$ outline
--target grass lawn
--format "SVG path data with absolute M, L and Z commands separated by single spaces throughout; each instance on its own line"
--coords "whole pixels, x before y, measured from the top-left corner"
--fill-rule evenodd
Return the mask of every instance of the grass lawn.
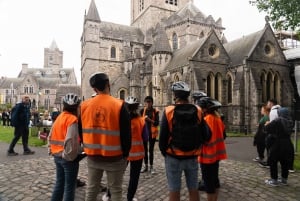
M 10 143 L 13 138 L 13 134 L 14 128 L 12 127 L 3 127 L 1 124 L 0 129 L 0 142 L 3 142 Z M 30 128 L 29 135 L 29 145 L 32 146 L 40 146 L 45 145 L 45 142 L 42 140 L 38 138 L 37 133 L 38 132 L 36 128 Z M 22 144 L 22 141 L 20 137 L 20 141 L 19 139 L 18 144 Z

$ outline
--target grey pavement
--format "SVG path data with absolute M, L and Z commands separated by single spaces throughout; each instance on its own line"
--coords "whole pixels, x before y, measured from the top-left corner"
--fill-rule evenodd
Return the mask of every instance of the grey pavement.
M 264 184 L 264 180 L 269 178 L 269 169 L 259 167 L 257 163 L 252 161 L 252 158 L 256 157 L 255 147 L 252 146 L 252 138 L 246 137 L 239 138 L 233 137 L 226 138 L 226 145 L 229 159 L 225 160 L 220 163 L 220 174 L 221 186 L 219 196 L 219 201 L 300 201 L 300 171 L 289 175 L 288 186 L 271 187 Z M 33 147 L 32 150 L 37 151 L 35 155 L 26 156 L 22 155 L 22 146 L 17 144 L 15 151 L 19 152 L 20 156 L 7 157 L 6 152 L 8 145 L 4 143 L 0 143 L 0 201 L 43 201 L 50 200 L 52 190 L 55 180 L 55 166 L 52 157 L 48 156 L 46 147 Z M 164 161 L 156 145 L 155 160 L 155 166 L 156 174 L 150 175 L 146 173 L 142 173 L 140 178 L 138 190 L 135 197 L 140 201 L 168 201 L 168 195 L 167 185 L 164 167 Z M 82 180 L 87 181 L 86 159 L 80 162 L 79 176 Z M 76 188 L 76 201 L 84 201 L 85 187 Z M 185 184 L 184 177 L 182 181 L 181 201 L 188 201 L 188 193 Z M 124 177 L 123 188 L 123 195 L 125 201 L 129 175 L 128 167 Z M 206 200 L 205 192 L 199 191 L 201 200 Z M 102 195 L 100 192 L 97 200 L 101 200 Z

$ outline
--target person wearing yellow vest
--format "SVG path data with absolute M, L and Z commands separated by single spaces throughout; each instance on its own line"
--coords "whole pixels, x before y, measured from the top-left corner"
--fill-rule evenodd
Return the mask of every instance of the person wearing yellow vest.
M 130 114 L 131 122 L 131 129 L 132 141 L 129 156 L 127 159 L 130 164 L 130 172 L 128 189 L 127 194 L 127 201 L 132 201 L 136 200 L 134 197 L 135 194 L 138 186 L 138 183 L 143 160 L 145 154 L 144 151 L 144 147 L 143 142 L 147 141 L 149 133 L 143 117 L 141 117 L 139 113 L 137 111 L 139 104 L 138 100 L 134 97 L 130 96 L 125 99 L 126 105 Z
M 51 201 L 74 201 L 75 197 L 75 193 L 76 183 L 78 173 L 79 165 L 79 159 L 78 161 L 79 153 L 81 152 L 79 140 L 78 123 L 77 113 L 80 102 L 80 100 L 77 95 L 72 93 L 69 93 L 64 96 L 63 101 L 63 111 L 56 119 L 50 131 L 48 139 L 49 153 L 54 156 L 54 160 L 56 167 L 56 181 L 52 195 Z
M 226 149 L 224 139 L 225 126 L 217 109 L 221 107 L 221 103 L 209 97 L 204 97 L 197 101 L 197 106 L 198 104 L 204 112 L 204 118 L 211 131 L 212 134 L 210 139 L 207 143 L 203 144 L 201 149 L 201 153 L 198 157 L 198 162 L 200 163 L 202 175 L 205 184 L 205 188 L 207 195 L 207 201 L 217 201 L 218 197 L 218 189 L 220 188 L 219 173 L 219 161 L 222 160 L 227 159 Z
M 200 199 L 198 191 L 198 171 L 199 167 L 197 161 L 197 157 L 200 152 L 200 145 L 196 148 L 189 151 L 184 151 L 180 149 L 172 144 L 172 140 L 176 140 L 173 134 L 173 123 L 174 111 L 176 106 L 185 106 L 194 107 L 196 110 L 196 115 L 200 124 L 202 117 L 202 113 L 201 109 L 197 106 L 193 104 L 189 103 L 188 99 L 190 94 L 190 90 L 188 86 L 185 82 L 180 81 L 172 84 L 171 88 L 174 97 L 175 105 L 171 105 L 165 108 L 163 113 L 161 122 L 160 127 L 159 148 L 162 154 L 165 158 L 165 166 L 169 192 L 169 201 L 180 201 L 181 180 L 182 172 L 184 172 L 186 183 L 189 193 L 189 201 L 199 201 Z M 200 135 L 200 133 L 196 133 Z
M 156 140 L 158 136 L 159 116 L 159 111 L 154 108 L 153 107 L 153 100 L 152 96 L 146 96 L 144 100 L 145 106 L 140 112 L 140 113 L 145 119 L 146 123 L 149 133 L 149 140 L 145 141 L 144 142 L 145 155 L 144 160 L 144 168 L 140 171 L 143 173 L 148 171 L 148 162 L 150 162 L 150 173 L 153 174 L 155 173 L 153 166 L 154 156 L 154 148 Z
M 123 178 L 127 164 L 127 159 L 131 146 L 131 136 L 130 117 L 123 100 L 117 99 L 110 95 L 110 85 L 108 76 L 105 73 L 97 72 L 90 77 L 89 81 L 90 85 L 97 94 L 96 96 L 87 100 L 82 102 L 80 109 L 80 122 L 83 140 L 83 144 L 84 150 L 87 155 L 88 179 L 85 197 L 85 201 L 96 201 L 104 171 L 107 176 L 107 184 L 111 194 L 111 201 L 122 201 L 122 188 Z

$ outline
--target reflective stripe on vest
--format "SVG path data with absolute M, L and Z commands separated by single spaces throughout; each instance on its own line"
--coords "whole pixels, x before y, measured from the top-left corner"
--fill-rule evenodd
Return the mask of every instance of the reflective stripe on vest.
M 51 137 L 49 140 L 49 142 L 52 155 L 53 154 L 59 153 L 63 151 L 64 149 L 64 145 L 65 139 L 67 132 L 68 127 L 74 123 L 78 122 L 78 120 L 76 116 L 68 112 L 64 111 L 57 117 L 57 118 L 52 127 L 52 130 Z
M 121 156 L 122 154 L 119 123 L 120 119 L 120 113 L 123 101 L 106 94 L 100 94 L 95 97 L 83 102 L 81 105 L 81 118 L 82 122 L 83 142 L 84 150 L 87 155 L 99 155 L 107 157 L 112 156 Z
M 195 156 L 199 155 L 201 150 L 199 149 L 201 148 L 190 151 L 184 152 L 180 150 L 175 147 L 170 147 L 171 145 L 167 148 L 166 152 L 171 155 L 180 156 Z M 165 108 L 165 112 L 167 120 L 170 133 L 172 132 L 172 121 L 174 113 L 174 108 L 176 107 L 173 105 L 171 105 Z M 201 110 L 198 106 L 196 106 L 198 109 L 198 115 L 199 119 L 202 119 L 201 116 L 202 111 Z M 170 143 L 172 137 L 170 135 L 169 140 Z
M 200 155 L 198 158 L 198 162 L 202 163 L 207 164 L 215 163 L 216 161 L 226 159 L 227 157 L 224 139 L 223 134 L 225 127 L 220 117 L 217 116 L 213 114 L 208 114 L 205 118 L 206 121 L 212 132 L 212 135 L 210 141 L 202 146 Z
M 143 159 L 145 154 L 144 151 L 144 147 L 142 135 L 143 129 L 145 125 L 145 121 L 144 118 L 140 117 L 132 119 L 131 120 L 131 133 L 132 137 L 131 148 L 129 153 L 129 157 L 126 159 L 129 161 L 133 161 Z

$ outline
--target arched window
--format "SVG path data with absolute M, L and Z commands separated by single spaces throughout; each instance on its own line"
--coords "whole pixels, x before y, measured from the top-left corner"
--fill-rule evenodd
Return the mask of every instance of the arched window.
M 176 33 L 173 33 L 172 42 L 173 40 L 173 50 L 177 50 L 178 48 L 178 38 Z
M 278 74 L 276 74 L 274 78 L 274 97 L 277 101 L 280 100 L 280 79 Z
M 125 93 L 126 95 L 125 90 L 120 90 L 119 94 L 119 98 L 123 100 L 125 100 Z
M 230 75 L 228 75 L 227 78 L 227 101 L 228 103 L 232 103 L 232 79 Z
M 222 79 L 220 74 L 219 73 L 215 76 L 214 83 L 214 98 L 217 100 L 221 101 L 221 93 Z
M 207 77 L 207 91 L 206 89 L 207 93 L 207 97 L 208 96 L 212 98 L 216 98 L 213 96 L 215 95 L 214 92 L 214 77 L 212 73 L 210 73 Z
M 266 88 L 266 92 L 267 100 L 268 100 L 272 98 L 273 98 L 273 92 L 272 94 L 273 87 L 273 83 L 272 74 L 269 72 L 267 76 L 266 86 L 269 86 Z
M 116 57 L 116 49 L 113 45 L 111 48 L 111 58 L 115 59 Z
M 267 101 L 267 93 L 266 80 L 266 76 L 264 72 L 261 74 L 260 80 L 262 89 L 262 98 L 261 102 L 264 103 L 268 102 Z

